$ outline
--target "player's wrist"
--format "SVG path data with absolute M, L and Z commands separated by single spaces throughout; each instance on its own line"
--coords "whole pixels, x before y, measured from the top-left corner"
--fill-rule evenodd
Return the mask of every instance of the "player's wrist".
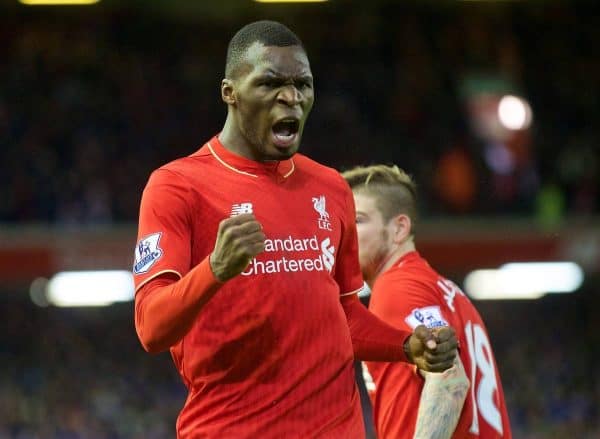
M 214 252 L 209 255 L 209 256 L 208 260 L 210 269 L 213 275 L 218 282 L 223 283 L 227 280 L 224 275 L 225 274 L 216 269 L 216 265 L 213 259 L 214 255 Z
M 406 338 L 403 343 L 403 350 L 406 357 L 408 361 L 409 362 L 414 364 L 414 363 L 412 355 L 410 348 L 410 340 L 412 336 L 412 334 Z

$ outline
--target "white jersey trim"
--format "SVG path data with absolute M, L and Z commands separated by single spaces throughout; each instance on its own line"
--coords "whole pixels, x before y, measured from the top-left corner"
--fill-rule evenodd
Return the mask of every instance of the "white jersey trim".
M 364 288 L 362 287 L 359 288 L 353 291 L 341 294 L 340 293 L 340 297 L 352 295 L 357 294 Z
M 225 167 L 235 172 L 248 176 L 255 178 L 258 178 L 258 176 L 254 174 L 240 170 L 227 163 L 221 158 L 217 155 L 209 141 L 207 145 L 211 153 L 219 163 L 220 163 Z M 295 164 L 293 160 L 294 159 L 290 159 L 292 167 L 287 173 L 283 175 L 283 178 L 288 178 L 295 170 Z
M 143 286 L 150 281 L 159 276 L 166 273 L 173 273 L 177 275 L 180 279 L 183 277 L 178 271 L 170 269 L 165 269 L 167 270 L 162 270 L 156 273 L 155 273 L 140 283 L 135 289 L 135 293 Z
M 238 173 L 248 176 L 256 178 L 258 178 L 258 176 L 244 171 L 239 170 L 232 166 L 227 163 L 219 157 L 213 149 L 210 143 L 211 142 L 207 142 L 207 145 L 210 151 L 217 161 L 219 161 L 222 165 L 231 170 Z
M 293 160 L 294 159 L 290 159 L 292 166 L 289 172 L 285 174 L 284 173 L 283 178 L 288 178 L 295 170 L 295 164 Z

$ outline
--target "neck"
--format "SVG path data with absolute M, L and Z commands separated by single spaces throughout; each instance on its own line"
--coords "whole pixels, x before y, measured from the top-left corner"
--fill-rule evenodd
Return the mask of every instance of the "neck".
M 228 113 L 225 123 L 222 130 L 218 136 L 220 142 L 226 149 L 236 154 L 248 159 L 255 160 L 255 159 L 249 151 L 248 143 L 239 130 L 235 122 L 231 113 Z
M 403 242 L 393 247 L 387 255 L 382 260 L 375 270 L 373 276 L 369 277 L 369 279 L 364 279 L 371 289 L 377 278 L 383 273 L 396 264 L 398 260 L 408 253 L 416 250 L 412 236 L 409 237 Z

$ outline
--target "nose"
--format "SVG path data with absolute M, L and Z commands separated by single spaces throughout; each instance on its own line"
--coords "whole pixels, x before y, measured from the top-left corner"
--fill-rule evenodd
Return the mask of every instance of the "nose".
M 289 84 L 281 88 L 277 97 L 277 101 L 282 104 L 289 106 L 294 106 L 299 104 L 303 100 L 303 96 L 301 92 L 297 89 L 295 85 Z

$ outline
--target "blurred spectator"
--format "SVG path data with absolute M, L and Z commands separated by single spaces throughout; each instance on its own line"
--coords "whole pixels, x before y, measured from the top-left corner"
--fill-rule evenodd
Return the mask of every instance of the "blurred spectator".
M 465 148 L 460 146 L 456 146 L 444 152 L 441 156 L 437 165 L 435 179 L 435 187 L 444 206 L 450 213 L 462 213 L 471 211 L 476 197 L 477 183 L 476 171 L 473 162 Z
M 583 1 L 546 5 L 506 3 L 482 6 L 469 3 L 439 7 L 383 1 L 358 15 L 350 8 L 336 7 L 298 11 L 293 23 L 305 40 L 318 77 L 317 98 L 322 101 L 313 114 L 302 150 L 320 161 L 342 168 L 361 163 L 393 161 L 412 172 L 421 183 L 426 215 L 457 213 L 476 214 L 534 214 L 540 189 L 548 182 L 539 176 L 550 176 L 565 200 L 565 213 L 594 214 L 600 211 L 598 161 L 600 101 L 595 98 L 599 93 L 600 58 L 595 55 L 595 43 L 600 37 L 599 5 Z M 194 151 L 208 134 L 218 132 L 223 108 L 218 98 L 226 37 L 237 23 L 204 19 L 200 16 L 182 21 L 133 10 L 108 9 L 98 14 L 56 14 L 49 21 L 44 13 L 18 9 L 2 14 L 0 86 L 0 222 L 50 222 L 64 225 L 135 221 L 139 194 L 151 170 L 160 164 Z M 481 142 L 478 132 L 469 128 L 472 114 L 466 111 L 461 97 L 466 80 L 501 77 L 510 91 L 523 93 L 534 111 L 533 127 L 501 142 Z M 463 143 L 469 156 L 461 156 L 452 146 Z M 483 81 L 483 92 L 495 83 Z M 314 22 L 329 23 L 318 30 Z
M 114 307 L 110 310 L 65 310 L 46 308 L 34 308 L 24 303 L 10 302 L 3 305 L 0 316 L 8 331 L 2 331 L 0 342 L 0 362 L 3 366 L 0 381 L 0 438 L 164 438 L 173 436 L 174 420 L 185 398 L 185 388 L 172 370 L 170 359 L 165 354 L 162 368 L 156 368 L 156 360 L 145 355 L 139 347 L 131 321 L 131 310 L 128 306 Z
M 0 314 L 4 330 L 0 332 L 0 437 L 9 439 L 38 438 L 164 438 L 173 436 L 175 419 L 186 396 L 186 392 L 166 353 L 159 359 L 150 357 L 141 350 L 131 320 L 131 304 L 112 305 L 108 308 L 75 309 L 39 308 L 23 300 L 4 301 Z M 592 289 L 571 295 L 552 295 L 534 302 L 481 302 L 476 303 L 486 321 L 502 377 L 515 438 L 526 439 L 571 437 L 580 439 L 595 438 L 600 434 L 600 382 L 596 373 L 600 353 L 594 322 L 599 319 L 600 301 Z

